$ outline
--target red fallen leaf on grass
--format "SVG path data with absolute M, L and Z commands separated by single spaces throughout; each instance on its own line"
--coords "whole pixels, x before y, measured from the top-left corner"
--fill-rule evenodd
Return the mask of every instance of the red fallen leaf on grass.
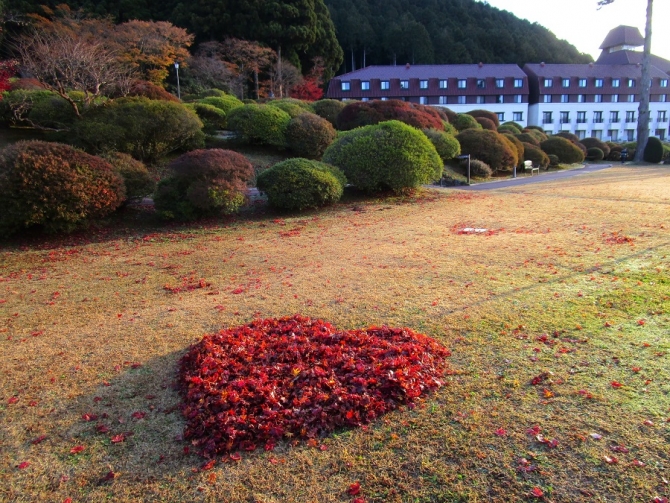
M 201 468 L 202 471 L 206 471 L 211 469 L 215 466 L 216 462 L 216 459 L 214 458 L 202 465 Z
M 631 462 L 631 463 L 633 466 L 640 467 L 645 467 L 646 465 L 645 463 L 636 459 Z
M 653 421 L 649 420 L 645 420 L 643 423 L 644 425 L 649 426 L 654 426 L 654 425 Z
M 230 457 L 231 460 L 236 461 L 240 461 L 241 459 L 241 455 L 238 453 L 231 453 L 229 457 Z
M 360 497 L 359 498 L 355 498 L 352 502 L 353 503 L 366 503 L 366 500 L 364 498 Z
M 640 326 L 644 326 L 646 322 L 644 319 L 641 319 L 637 321 L 637 325 Z
M 126 435 L 123 433 L 115 435 L 111 438 L 111 442 L 114 443 L 120 443 L 125 441 L 126 439 Z
M 72 503 L 72 498 L 65 498 L 67 499 L 63 500 L 63 503 Z
M 31 441 L 31 444 L 36 445 L 40 444 L 48 438 L 46 435 L 42 435 Z
M 87 422 L 94 421 L 98 419 L 98 415 L 89 413 L 86 413 L 82 415 L 82 420 L 83 420 Z
M 326 451 L 328 450 L 328 446 L 324 444 L 323 444 L 319 446 L 319 449 L 322 451 Z
M 360 494 L 360 490 L 361 486 L 360 482 L 357 482 L 350 485 L 347 491 L 349 495 L 354 496 Z
M 71 455 L 72 454 L 77 454 L 81 452 L 85 449 L 85 446 L 81 445 L 78 445 L 74 447 L 70 450 Z
M 137 411 L 132 414 L 132 416 L 133 418 L 138 420 L 142 419 L 146 416 L 146 412 L 138 411 Z
M 546 371 L 534 377 L 531 381 L 531 385 L 537 385 L 548 379 L 549 375 Z
M 613 325 L 611 322 L 607 321 L 604 323 L 604 326 L 607 328 L 614 326 Z
M 612 381 L 611 384 L 612 387 L 615 388 L 620 388 L 624 385 L 623 384 L 617 381 Z
M 30 466 L 30 462 L 26 461 L 25 461 L 16 466 L 18 469 L 22 470 Z
M 532 436 L 536 436 L 539 435 L 541 432 L 541 428 L 539 425 L 535 425 L 528 429 L 527 430 L 526 434 Z
M 503 428 L 502 427 L 498 429 L 493 433 L 497 436 L 501 436 L 502 437 L 507 435 L 507 431 Z
M 101 480 L 104 481 L 108 481 L 112 480 L 117 477 L 117 474 L 110 470 Z
M 17 396 L 13 396 L 8 399 L 8 404 L 14 404 L 18 402 L 19 398 Z
M 663 497 L 655 497 L 652 501 L 652 503 L 669 503 L 669 501 L 667 498 Z
M 632 370 L 635 373 L 639 373 L 642 369 L 639 367 L 632 367 L 631 371 Z
M 622 445 L 613 445 L 615 446 L 610 446 L 610 448 L 613 452 L 624 453 L 629 453 L 629 449 L 626 447 Z
M 543 491 L 538 487 L 534 487 L 530 493 L 532 497 L 537 498 L 542 498 L 544 495 Z
M 106 433 L 110 431 L 109 427 L 103 424 L 97 424 L 95 428 L 98 433 Z
M 613 456 L 612 457 L 608 456 L 604 456 L 604 459 L 606 463 L 611 464 L 617 464 L 619 459 Z

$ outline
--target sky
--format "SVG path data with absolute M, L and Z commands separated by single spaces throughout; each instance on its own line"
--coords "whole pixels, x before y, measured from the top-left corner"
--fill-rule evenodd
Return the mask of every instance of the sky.
M 611 4 L 598 9 L 597 0 L 487 0 L 486 3 L 501 10 L 506 10 L 518 17 L 540 24 L 554 33 L 558 38 L 566 40 L 582 52 L 592 55 L 596 60 L 601 52 L 599 48 L 610 30 L 620 25 L 638 27 L 643 37 L 645 33 L 646 13 L 647 0 L 616 0 Z M 655 0 L 653 6 L 652 53 L 664 58 L 670 60 L 670 0 Z

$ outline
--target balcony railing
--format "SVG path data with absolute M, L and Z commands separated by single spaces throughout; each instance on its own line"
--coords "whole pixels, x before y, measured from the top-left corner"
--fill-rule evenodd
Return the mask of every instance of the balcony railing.
M 661 123 L 664 122 L 668 122 L 668 118 L 666 117 L 659 117 L 657 121 L 657 122 Z
M 543 119 L 543 124 L 553 124 L 554 122 L 553 120 L 549 119 Z
M 560 118 L 560 123 L 563 124 L 568 124 L 570 123 L 570 119 L 566 119 L 562 118 L 561 120 Z
M 577 123 L 585 123 L 588 121 L 585 118 L 583 119 L 578 118 L 577 121 Z
M 613 123 L 619 123 L 622 121 L 618 118 L 614 119 L 610 119 L 610 121 L 608 121 L 612 124 Z
M 605 121 L 601 118 L 594 118 L 593 123 L 602 123 Z

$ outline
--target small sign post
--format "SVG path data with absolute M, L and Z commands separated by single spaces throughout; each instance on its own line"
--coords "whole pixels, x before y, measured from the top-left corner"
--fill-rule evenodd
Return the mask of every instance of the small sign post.
M 467 184 L 470 185 L 471 183 L 471 178 L 470 159 L 470 154 L 465 154 L 467 155 L 461 155 L 457 157 L 460 159 L 466 159 L 468 160 L 467 169 Z

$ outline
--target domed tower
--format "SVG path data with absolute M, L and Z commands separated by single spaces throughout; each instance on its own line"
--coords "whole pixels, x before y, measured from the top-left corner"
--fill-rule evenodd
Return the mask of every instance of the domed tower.
M 630 64 L 638 65 L 642 63 L 643 54 L 641 49 L 644 45 L 644 38 L 638 28 L 634 27 L 621 25 L 611 30 L 600 47 L 602 52 L 595 64 L 623 65 Z M 667 73 L 670 73 L 670 61 L 652 54 L 651 59 L 652 65 Z

